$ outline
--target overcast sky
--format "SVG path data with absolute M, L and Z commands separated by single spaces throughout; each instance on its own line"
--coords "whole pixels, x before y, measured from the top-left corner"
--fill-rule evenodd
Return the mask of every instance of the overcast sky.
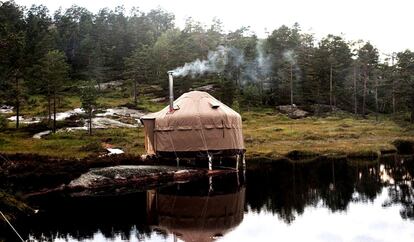
M 160 7 L 175 14 L 177 26 L 182 27 L 185 19 L 191 17 L 204 23 L 209 24 L 214 17 L 221 19 L 226 30 L 233 30 L 242 26 L 250 26 L 252 30 L 260 36 L 265 36 L 265 29 L 271 31 L 283 24 L 290 26 L 295 22 L 299 23 L 304 31 L 314 33 L 318 39 L 330 33 L 338 35 L 342 33 L 347 40 L 356 40 L 361 39 L 371 41 L 383 53 L 390 53 L 394 51 L 401 51 L 408 48 L 414 51 L 414 0 L 408 0 L 287 0 L 283 1 L 275 0 L 202 0 L 117 0 L 36 0 L 16 0 L 17 4 L 29 6 L 33 4 L 41 4 L 46 5 L 52 13 L 60 7 L 67 8 L 74 4 L 84 7 L 95 13 L 100 9 L 106 7 L 113 8 L 122 4 L 128 10 L 133 6 L 137 6 L 142 10 L 147 11 L 154 8 Z

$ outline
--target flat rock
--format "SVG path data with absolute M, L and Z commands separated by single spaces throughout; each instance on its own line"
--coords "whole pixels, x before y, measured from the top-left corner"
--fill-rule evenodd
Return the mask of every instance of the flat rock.
M 307 117 L 309 114 L 308 112 L 298 108 L 296 105 L 281 105 L 276 107 L 277 110 L 282 113 L 288 115 L 288 117 L 292 118 L 293 119 L 298 119 Z
M 167 177 L 171 181 L 178 179 L 186 179 L 194 174 L 205 173 L 204 171 L 200 170 L 182 169 L 166 166 L 147 166 L 143 165 L 139 166 L 131 165 L 123 165 L 119 166 L 116 166 L 92 169 L 78 178 L 70 182 L 66 187 L 70 190 L 94 189 L 111 186 L 124 185 L 134 183 L 146 184 L 156 182 L 161 179 L 166 180 Z

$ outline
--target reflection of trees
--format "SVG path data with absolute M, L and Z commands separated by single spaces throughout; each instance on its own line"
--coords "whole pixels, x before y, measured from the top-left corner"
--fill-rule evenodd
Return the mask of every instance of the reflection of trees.
M 388 188 L 388 198 L 382 206 L 390 206 L 396 204 L 401 205 L 400 213 L 402 218 L 414 220 L 414 191 L 413 187 L 414 177 L 414 162 L 413 158 L 403 157 L 395 160 L 384 163 L 384 172 L 392 175 L 393 181 Z
M 373 201 L 381 191 L 382 187 L 380 179 L 380 174 L 379 163 L 375 161 L 376 162 L 371 162 L 367 164 L 357 165 L 352 168 L 355 173 L 356 180 L 355 181 L 355 190 L 357 197 L 354 199 L 359 202 L 364 202 Z
M 265 210 L 276 214 L 287 223 L 292 222 L 296 216 L 302 214 L 306 207 L 321 204 L 334 212 L 346 210 L 350 201 L 363 202 L 373 201 L 388 183 L 381 180 L 382 175 L 380 167 L 384 167 L 388 174 L 395 182 L 398 189 L 390 187 L 390 204 L 398 203 L 403 206 L 401 217 L 413 217 L 414 209 L 413 189 L 411 183 L 407 183 L 407 178 L 412 182 L 413 162 L 399 163 L 390 163 L 386 161 L 379 162 L 359 162 L 355 165 L 345 160 L 332 160 L 322 159 L 317 161 L 304 163 L 279 162 L 265 165 L 261 168 L 254 170 L 249 170 L 247 174 L 247 186 L 246 197 L 248 206 L 255 211 Z
M 263 170 L 249 171 L 247 179 L 247 202 L 253 210 L 259 210 L 264 209 L 279 215 L 285 222 L 289 223 L 294 220 L 296 215 L 302 214 L 306 206 L 315 206 L 321 201 L 333 211 L 345 209 L 352 197 L 353 190 L 352 183 L 348 182 L 352 179 L 352 174 L 344 161 L 319 161 L 321 162 L 303 163 L 296 163 L 282 162 L 271 165 Z
M 127 241 L 131 237 L 131 232 L 135 231 L 139 238 L 149 237 L 152 231 L 146 223 L 146 193 L 135 193 L 121 196 L 94 197 L 86 198 L 74 198 L 48 197 L 44 199 L 47 201 L 37 201 L 47 207 L 47 212 L 41 214 L 32 221 L 26 221 L 22 228 L 27 228 L 31 231 L 18 231 L 20 232 L 29 233 L 40 241 L 45 241 L 40 239 L 42 236 L 48 238 L 52 241 L 58 236 L 69 236 L 81 240 L 92 238 L 95 233 L 99 231 L 107 238 L 112 238 L 119 236 Z M 133 230 L 130 229 L 135 226 Z
M 248 172 L 247 183 L 247 202 L 250 207 L 255 210 L 259 210 L 264 209 L 277 214 L 285 221 L 289 223 L 293 221 L 296 215 L 302 214 L 306 206 L 315 206 L 321 201 L 333 211 L 345 209 L 352 197 L 353 187 L 349 180 L 353 180 L 353 175 L 344 161 L 328 161 L 324 161 L 308 163 L 297 163 L 281 162 L 270 165 L 264 169 L 257 170 Z

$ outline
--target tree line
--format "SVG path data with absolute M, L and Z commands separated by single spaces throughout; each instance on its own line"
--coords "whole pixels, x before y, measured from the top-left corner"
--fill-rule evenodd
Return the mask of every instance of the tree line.
M 384 113 L 411 112 L 411 121 L 414 121 L 414 52 L 407 50 L 381 57 L 379 50 L 370 42 L 345 40 L 342 36 L 329 35 L 317 41 L 314 35 L 303 31 L 298 24 L 289 27 L 284 25 L 267 34 L 265 38 L 260 38 L 246 26 L 232 31 L 225 31 L 222 22 L 215 18 L 210 25 L 205 25 L 191 18 L 187 19 L 184 27 L 180 29 L 174 23 L 174 15 L 161 9 L 144 12 L 134 7 L 128 14 L 122 6 L 112 9 L 103 8 L 95 14 L 82 7 L 74 6 L 65 10 L 60 9 L 52 14 L 43 5 L 34 5 L 27 9 L 11 1 L 0 2 L 0 103 L 13 105 L 18 114 L 21 105 L 26 105 L 29 95 L 42 95 L 48 103 L 47 112 L 51 121 L 59 99 L 69 93 L 85 93 L 78 89 L 86 82 L 100 84 L 115 80 L 129 83 L 137 106 L 139 91 L 140 84 L 159 84 L 166 89 L 167 71 L 198 59 L 206 59 L 209 54 L 220 46 L 230 47 L 243 57 L 244 62 L 231 55 L 226 59 L 225 68 L 219 73 L 211 73 L 206 75 L 179 77 L 177 83 L 177 92 L 186 92 L 195 83 L 215 83 L 221 99 L 229 105 L 239 105 L 244 107 L 286 105 L 292 104 L 345 110 L 364 116 L 369 113 Z M 92 102 L 83 106 L 93 108 L 94 98 L 88 95 L 82 99 Z

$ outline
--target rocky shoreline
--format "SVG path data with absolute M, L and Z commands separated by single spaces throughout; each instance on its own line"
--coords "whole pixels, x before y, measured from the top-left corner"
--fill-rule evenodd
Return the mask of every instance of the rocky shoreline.
M 99 157 L 89 157 L 82 159 L 60 159 L 44 156 L 24 154 L 1 154 L 0 171 L 0 201 L 6 215 L 12 222 L 33 214 L 35 210 L 30 207 L 31 201 L 44 196 L 56 194 L 65 194 L 65 196 L 95 196 L 103 194 L 114 194 L 133 191 L 141 191 L 160 186 L 178 182 L 184 182 L 203 177 L 220 175 L 235 171 L 231 169 L 225 169 L 209 171 L 204 168 L 194 168 L 169 166 L 163 161 L 156 161 L 149 158 L 143 159 L 139 156 L 133 156 L 124 154 Z M 0 227 L 7 225 L 1 224 Z

